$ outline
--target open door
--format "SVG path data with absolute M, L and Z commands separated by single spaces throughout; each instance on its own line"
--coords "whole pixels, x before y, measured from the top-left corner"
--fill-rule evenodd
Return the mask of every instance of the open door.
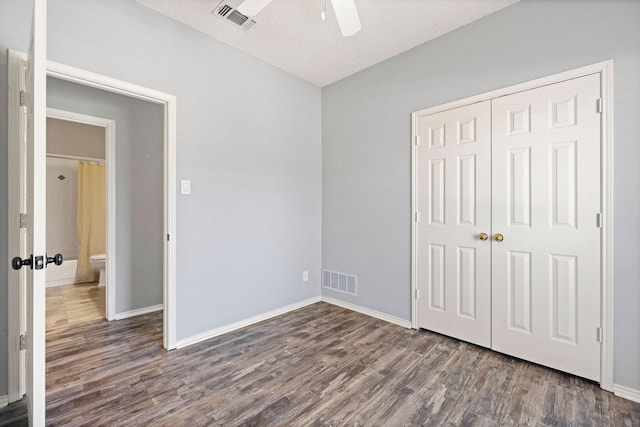
M 46 0 L 33 0 L 33 16 L 25 86 L 25 102 L 27 107 L 26 170 L 26 250 L 27 258 L 18 259 L 21 268 L 26 268 L 26 312 L 27 316 L 26 341 L 26 391 L 29 415 L 29 424 L 33 426 L 45 426 L 45 268 L 48 260 L 46 256 L 46 179 L 46 7 Z M 14 257 L 13 268 L 18 267 Z

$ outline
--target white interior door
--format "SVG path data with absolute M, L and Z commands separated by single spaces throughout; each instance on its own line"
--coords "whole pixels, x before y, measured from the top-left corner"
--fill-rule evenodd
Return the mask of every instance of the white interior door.
M 486 101 L 418 118 L 417 124 L 420 143 L 418 150 L 417 180 L 418 208 L 421 216 L 418 225 L 417 250 L 419 299 L 418 304 L 418 326 L 487 347 L 491 345 L 491 243 L 489 239 L 481 240 L 481 233 L 491 234 L 491 155 L 490 102 Z
M 600 145 L 600 120 L 597 104 L 600 94 L 600 75 L 595 74 L 499 98 L 492 100 L 493 200 L 492 230 L 495 236 L 501 234 L 504 240 L 498 243 L 494 238 L 492 259 L 493 289 L 492 349 L 596 381 L 600 380 L 600 294 L 601 290 L 600 259 L 601 230 L 599 224 L 601 192 Z
M 40 426 L 45 424 L 45 289 L 46 241 L 46 183 L 45 179 L 46 165 L 46 0 L 33 0 L 33 18 L 27 70 L 26 87 L 27 121 L 27 192 L 27 237 L 26 242 L 28 255 L 34 254 L 31 268 L 27 267 L 27 323 L 26 346 L 26 392 L 28 403 L 30 425 Z

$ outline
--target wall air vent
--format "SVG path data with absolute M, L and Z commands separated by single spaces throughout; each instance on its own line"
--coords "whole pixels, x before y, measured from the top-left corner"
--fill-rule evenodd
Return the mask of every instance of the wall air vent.
M 226 21 L 248 32 L 256 23 L 255 20 L 243 14 L 236 9 L 242 2 L 244 0 L 222 0 L 220 4 L 211 13 Z
M 322 270 L 322 286 L 327 289 L 355 296 L 357 296 L 357 276 L 343 273 L 326 270 Z

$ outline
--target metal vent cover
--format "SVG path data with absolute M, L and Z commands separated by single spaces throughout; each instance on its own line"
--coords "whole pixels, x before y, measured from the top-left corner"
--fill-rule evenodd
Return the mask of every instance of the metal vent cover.
M 242 0 L 222 0 L 218 6 L 211 13 L 228 22 L 248 32 L 256 23 L 255 20 L 243 14 L 236 9 L 242 2 Z
M 322 273 L 322 287 L 338 292 L 347 294 L 357 296 L 357 276 L 333 271 L 323 270 Z

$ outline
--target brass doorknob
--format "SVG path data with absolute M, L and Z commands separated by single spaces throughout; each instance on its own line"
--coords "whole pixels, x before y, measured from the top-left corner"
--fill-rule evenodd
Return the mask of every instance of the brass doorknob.
M 485 233 L 480 233 L 478 237 L 480 239 L 478 240 L 484 241 L 488 240 L 488 235 Z
M 501 242 L 505 239 L 504 238 L 502 234 L 495 234 L 494 236 L 494 240 L 497 242 Z

